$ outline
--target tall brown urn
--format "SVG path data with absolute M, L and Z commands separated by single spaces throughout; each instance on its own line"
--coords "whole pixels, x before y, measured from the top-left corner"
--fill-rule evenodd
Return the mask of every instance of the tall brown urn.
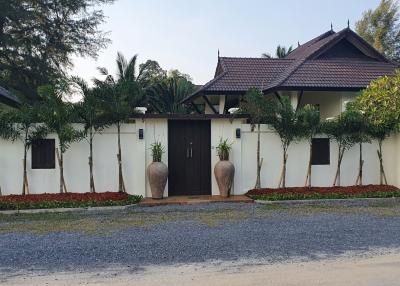
M 233 182 L 235 170 L 234 166 L 230 161 L 226 160 L 221 160 L 215 165 L 214 170 L 214 174 L 219 188 L 220 194 L 223 197 L 227 197 L 231 194 L 230 193 Z
M 167 182 L 168 176 L 168 168 L 164 163 L 160 162 L 153 162 L 148 166 L 147 170 L 152 197 L 154 199 L 162 199 L 163 197 L 165 187 Z

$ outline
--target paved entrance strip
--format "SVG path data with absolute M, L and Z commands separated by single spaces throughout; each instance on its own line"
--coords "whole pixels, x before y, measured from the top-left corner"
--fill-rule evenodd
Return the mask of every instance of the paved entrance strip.
M 360 285 L 396 285 L 400 279 L 398 270 L 400 263 L 400 204 L 393 202 L 367 202 L 362 205 L 340 206 L 319 205 L 299 206 L 264 205 L 244 203 L 223 203 L 143 207 L 137 206 L 123 210 L 90 212 L 0 215 L 0 285 L 74 285 L 87 284 L 106 285 L 205 285 L 269 285 L 299 285 L 328 285 L 350 285 L 349 281 L 358 281 Z M 359 275 L 360 279 L 373 276 L 383 283 L 366 284 L 352 276 L 351 272 Z M 340 284 L 322 283 L 325 276 L 337 278 Z M 292 281 L 288 280 L 291 275 L 295 275 Z
M 251 203 L 254 201 L 248 197 L 244 195 L 239 195 L 227 197 L 222 197 L 218 195 L 213 196 L 174 196 L 165 198 L 161 200 L 157 199 L 147 198 L 143 199 L 139 204 L 142 206 L 152 206 L 173 205 L 188 205 L 193 204 L 216 203 Z

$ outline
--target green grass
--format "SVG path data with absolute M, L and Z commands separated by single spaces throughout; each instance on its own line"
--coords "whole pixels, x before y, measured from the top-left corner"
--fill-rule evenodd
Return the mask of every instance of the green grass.
M 338 193 L 328 193 L 324 194 L 318 193 L 308 193 L 304 194 L 296 193 L 275 193 L 260 195 L 250 195 L 248 196 L 254 200 L 276 201 L 285 200 L 307 200 L 330 199 L 340 199 L 363 198 L 385 198 L 400 197 L 400 191 L 393 191 L 389 192 L 370 192 L 350 194 Z
M 34 209 L 39 209 L 62 208 L 85 208 L 90 207 L 113 206 L 121 206 L 134 204 L 139 203 L 143 196 L 132 195 L 128 195 L 128 197 L 126 200 L 112 201 L 113 200 L 107 201 L 93 201 L 71 202 L 52 201 L 30 202 L 0 202 L 0 210 L 11 210 Z

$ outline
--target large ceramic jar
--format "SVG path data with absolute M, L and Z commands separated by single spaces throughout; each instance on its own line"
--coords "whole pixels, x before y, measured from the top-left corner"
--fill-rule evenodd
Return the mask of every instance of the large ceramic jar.
M 233 182 L 235 170 L 234 165 L 228 160 L 221 160 L 215 165 L 214 169 L 214 173 L 218 186 L 220 193 L 221 197 L 228 197 L 230 194 L 231 189 Z
M 168 168 L 164 163 L 160 162 L 153 162 L 148 166 L 147 170 L 152 197 L 154 199 L 162 199 L 163 197 L 165 187 L 167 182 L 168 176 Z

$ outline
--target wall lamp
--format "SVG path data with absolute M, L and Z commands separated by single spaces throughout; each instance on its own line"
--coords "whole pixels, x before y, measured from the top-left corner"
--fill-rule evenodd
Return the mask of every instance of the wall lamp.
M 235 133 L 236 138 L 239 139 L 241 138 L 241 129 L 240 128 L 236 128 Z
M 143 139 L 144 137 L 144 130 L 143 129 L 139 129 L 139 139 Z

